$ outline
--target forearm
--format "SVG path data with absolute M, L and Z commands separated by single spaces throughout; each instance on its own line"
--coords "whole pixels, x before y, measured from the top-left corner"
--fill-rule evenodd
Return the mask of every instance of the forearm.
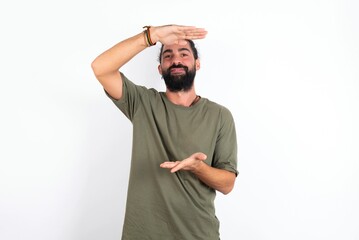
M 224 194 L 227 194 L 232 191 L 236 177 L 236 175 L 232 172 L 226 170 L 214 168 L 210 166 L 203 162 L 200 162 L 200 163 L 192 172 L 204 183 L 210 187 Z
M 174 161 L 176 162 L 171 161 L 163 162 L 159 167 L 170 169 L 172 173 L 181 170 L 185 170 L 190 171 L 198 177 L 200 181 L 201 181 L 210 187 L 227 195 L 233 188 L 236 177 L 235 173 L 222 169 L 215 168 L 210 166 L 203 162 L 207 157 L 206 155 L 200 152 L 198 152 L 193 154 L 189 157 L 181 161 Z
M 123 82 L 119 71 L 121 67 L 129 61 L 140 52 L 144 50 L 147 46 L 144 36 L 143 32 L 140 33 L 117 44 L 100 55 L 93 61 L 91 66 L 95 75 L 97 79 L 108 93 L 115 99 L 121 99 L 122 95 L 122 86 Z
M 146 48 L 147 48 L 147 44 L 146 44 L 143 31 L 140 33 L 117 44 L 100 55 L 92 62 L 92 68 L 96 76 L 99 77 L 107 75 L 116 72 L 118 72 L 120 68 L 135 56 Z
M 119 72 L 120 68 L 139 53 L 149 46 L 148 41 L 144 32 L 142 32 L 117 44 L 100 55 L 92 62 L 91 66 L 96 77 L 105 89 L 113 98 L 118 99 L 122 98 L 122 85 L 123 83 L 121 75 Z M 153 43 L 160 42 L 163 44 L 171 44 L 186 43 L 186 39 L 190 39 L 192 40 L 204 38 L 207 33 L 204 29 L 187 26 L 167 25 L 166 26 L 152 27 L 148 29 L 152 44 Z

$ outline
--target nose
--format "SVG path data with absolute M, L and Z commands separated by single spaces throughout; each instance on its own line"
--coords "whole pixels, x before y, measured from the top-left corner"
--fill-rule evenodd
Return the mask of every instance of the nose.
M 182 63 L 181 60 L 182 59 L 178 56 L 176 55 L 174 56 L 173 56 L 172 60 L 172 64 L 177 65 Z

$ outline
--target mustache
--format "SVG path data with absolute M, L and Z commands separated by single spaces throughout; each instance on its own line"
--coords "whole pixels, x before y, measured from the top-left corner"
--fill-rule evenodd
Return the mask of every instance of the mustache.
M 174 64 L 168 68 L 169 72 L 171 69 L 178 68 L 182 68 L 186 70 L 187 72 L 188 69 L 189 68 L 181 64 L 176 64 L 178 65 Z

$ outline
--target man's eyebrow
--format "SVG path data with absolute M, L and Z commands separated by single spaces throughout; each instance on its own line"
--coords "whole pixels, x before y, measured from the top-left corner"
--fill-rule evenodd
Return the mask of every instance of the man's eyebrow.
M 162 54 L 168 53 L 172 53 L 174 51 L 172 49 L 168 49 L 164 51 L 163 52 Z
M 181 48 L 177 51 L 186 51 L 190 52 L 191 51 L 187 48 Z

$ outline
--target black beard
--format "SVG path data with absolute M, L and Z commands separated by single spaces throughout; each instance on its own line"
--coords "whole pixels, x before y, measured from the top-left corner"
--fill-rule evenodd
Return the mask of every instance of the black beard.
M 174 92 L 185 91 L 185 92 L 191 89 L 193 85 L 194 79 L 196 74 L 196 70 L 195 68 L 192 70 L 188 70 L 188 67 L 184 66 L 181 64 L 177 65 L 173 65 L 167 69 L 167 71 L 163 73 L 162 77 L 164 80 L 167 87 L 169 91 Z M 182 68 L 185 70 L 185 74 L 181 75 L 174 75 L 176 76 L 171 75 L 171 69 L 173 69 L 174 68 Z

